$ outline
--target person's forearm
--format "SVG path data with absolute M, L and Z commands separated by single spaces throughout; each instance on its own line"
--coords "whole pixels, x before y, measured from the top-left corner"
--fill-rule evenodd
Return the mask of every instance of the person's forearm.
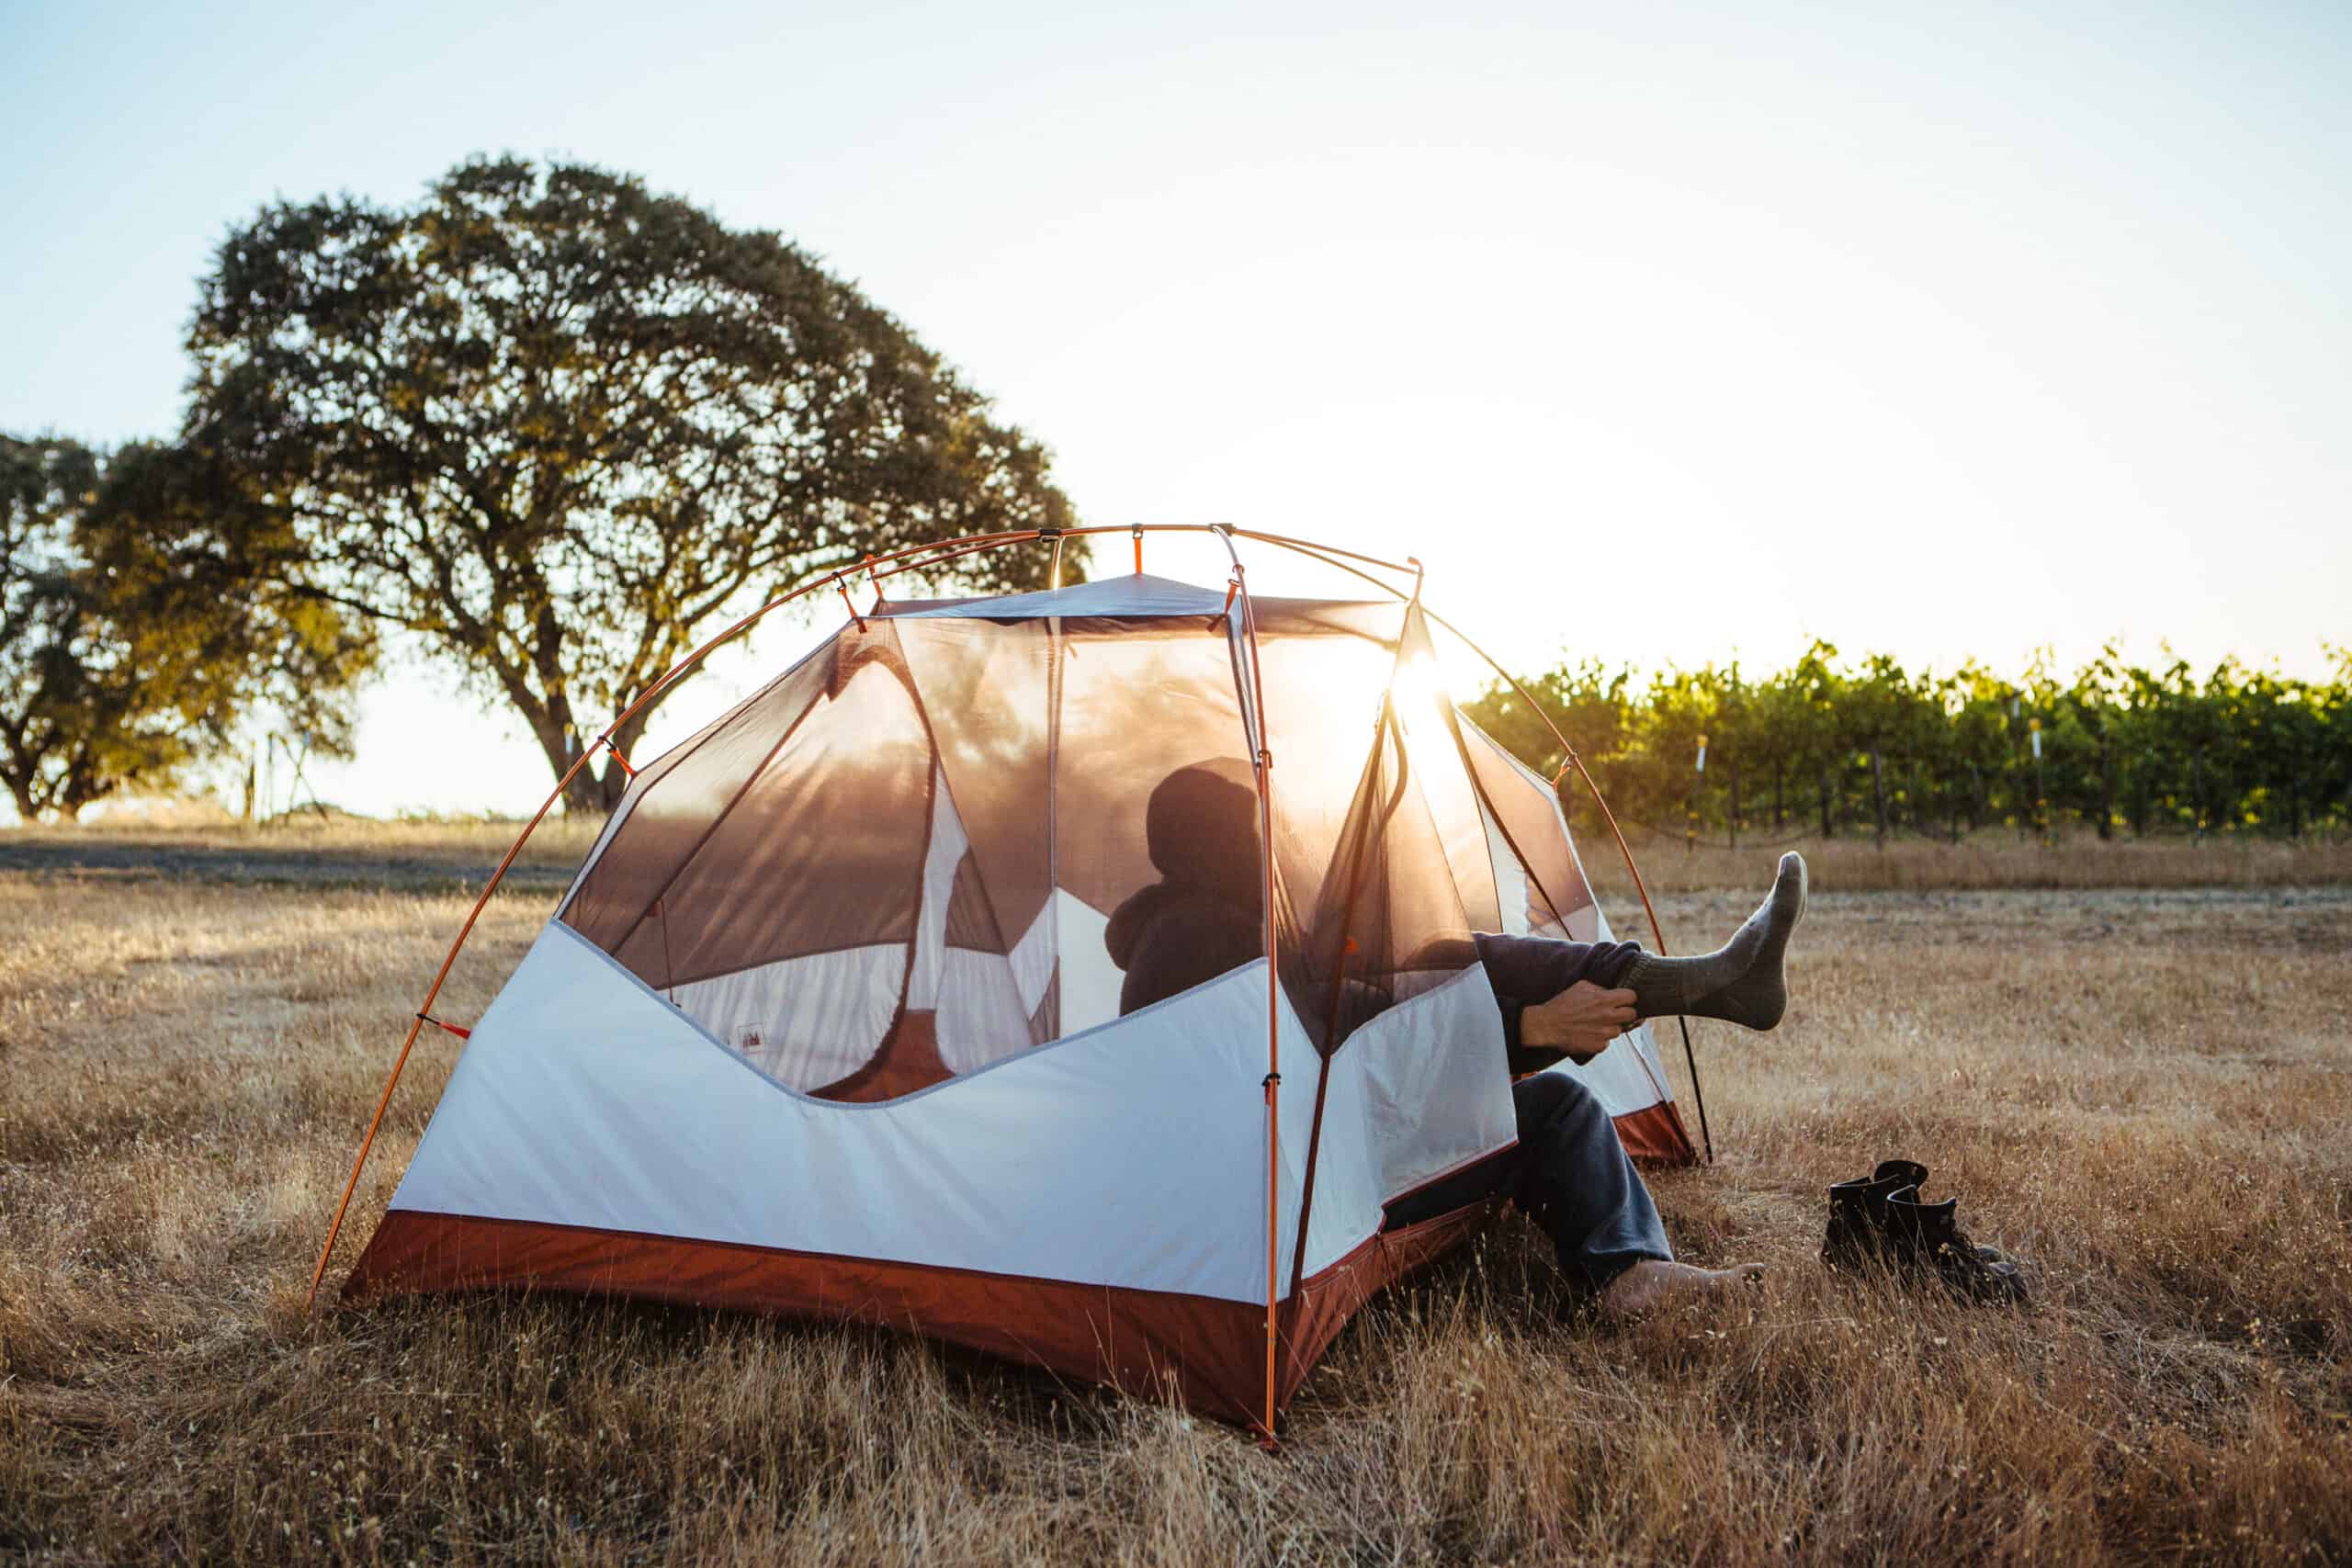
M 1521 1048 L 1521 1016 L 1526 1008 L 1545 1002 L 1581 980 L 1606 987 L 1614 986 L 1630 960 L 1641 950 L 1636 942 L 1589 943 L 1481 932 L 1474 937 L 1477 953 L 1498 999 L 1504 1019 L 1506 1044 L 1514 1051 Z

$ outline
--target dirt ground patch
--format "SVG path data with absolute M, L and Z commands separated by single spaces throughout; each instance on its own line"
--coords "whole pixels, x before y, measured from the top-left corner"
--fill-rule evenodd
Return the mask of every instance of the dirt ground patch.
M 503 823 L 470 825 L 350 824 L 314 829 L 296 822 L 274 830 L 29 829 L 0 831 L 0 871 L 35 877 L 125 881 L 198 881 L 240 886 L 444 892 L 480 890 L 522 825 Z M 560 892 L 594 837 L 593 829 L 557 821 L 537 831 L 504 880 L 518 891 Z
M 480 847 L 447 855 L 313 845 L 331 872 L 197 845 L 180 863 L 1 862 L 0 1193 L 0 1557 L 27 1560 L 1316 1562 L 2343 1560 L 2352 1531 L 2352 891 L 2338 886 L 1824 892 L 1798 944 L 1792 1016 L 1775 1034 L 1695 1030 L 1719 1163 L 1656 1182 L 1671 1235 L 1695 1260 L 1765 1259 L 1768 1280 L 1725 1312 L 1681 1311 L 1620 1331 L 1578 1317 L 1519 1222 L 1368 1311 L 1304 1391 L 1278 1458 L 1211 1424 L 885 1333 L 550 1299 L 419 1303 L 305 1320 L 300 1290 L 354 1143 L 415 998 L 470 898 L 435 878 Z M 1896 1152 L 1927 1160 L 1975 1229 L 2032 1260 L 2040 1304 L 2014 1314 L 1829 1278 L 1816 1263 L 1823 1186 Z M 532 879 L 492 904 L 442 1008 L 469 1021 L 522 954 L 582 844 L 535 860 Z M 335 1272 L 349 1266 L 421 1134 L 458 1043 L 428 1035 L 394 1106 Z M 1749 899 L 1729 889 L 1675 892 L 1660 905 L 1672 933 L 1728 930 Z

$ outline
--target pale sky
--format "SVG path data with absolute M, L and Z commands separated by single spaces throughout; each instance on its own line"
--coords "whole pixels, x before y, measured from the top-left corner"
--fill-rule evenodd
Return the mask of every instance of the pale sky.
M 1425 560 L 1429 597 L 1510 660 L 1784 661 L 1812 636 L 1916 661 L 2019 663 L 2039 644 L 2071 661 L 2104 641 L 2320 671 L 2322 641 L 2352 638 L 2352 11 L 2328 5 L 955 6 L 751 5 L 113 7 L 0 0 L 0 429 L 111 442 L 173 430 L 187 367 L 178 342 L 211 246 L 266 199 L 344 189 L 399 203 L 470 152 L 561 154 L 636 173 L 741 226 L 779 229 L 900 316 L 1057 453 L 1056 474 L 1089 523 L 1229 521 Z M 357 808 L 529 809 L 549 781 L 516 724 L 467 716 L 447 677 L 410 671 L 368 697 L 359 763 L 325 772 L 321 793 Z M 673 735 L 808 640 L 785 627 L 667 714 Z M 1268 559 L 1252 576 L 1262 591 L 1352 592 Z M 1220 581 L 1210 556 L 1166 549 L 1153 569 Z

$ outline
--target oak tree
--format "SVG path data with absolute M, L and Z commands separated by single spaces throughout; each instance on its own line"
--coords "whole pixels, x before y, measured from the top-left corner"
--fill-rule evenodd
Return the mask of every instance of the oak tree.
M 887 311 L 774 232 L 734 231 L 689 203 L 596 167 L 503 158 L 462 164 L 410 207 L 387 208 L 349 197 L 271 206 L 225 239 L 202 288 L 188 343 L 196 361 L 187 440 L 239 475 L 248 498 L 293 541 L 294 579 L 319 597 L 417 636 L 522 716 L 556 773 L 729 612 L 758 596 L 912 543 L 1069 522 L 1045 452 Z M 958 561 L 956 581 L 986 588 L 1042 587 L 1046 552 L 1005 549 Z M 571 809 L 609 808 L 627 781 L 610 761 L 583 770 L 567 798 Z M 625 754 L 640 736 L 660 698 L 614 733 Z

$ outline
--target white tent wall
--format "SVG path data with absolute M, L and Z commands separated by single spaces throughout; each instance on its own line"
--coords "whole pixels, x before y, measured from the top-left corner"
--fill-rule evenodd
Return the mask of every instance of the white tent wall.
M 1105 941 L 1108 917 L 1065 889 L 1057 889 L 1047 908 L 1056 928 L 1061 1029 L 1065 1036 L 1117 1020 L 1124 974 L 1112 960 Z M 1257 1036 L 1262 1047 L 1264 1031 L 1261 1021 Z
M 1379 1230 L 1385 1203 L 1513 1144 L 1515 1124 L 1499 1013 L 1483 969 L 1474 967 L 1384 1012 L 1356 1032 L 1330 1056 L 1303 1275 L 1312 1279 Z M 1285 1069 L 1285 1088 L 1297 1083 L 1311 1100 L 1313 1077 L 1302 1071 Z
M 550 923 L 474 1032 L 393 1201 L 395 1209 L 685 1238 L 1262 1303 L 1265 1296 L 1265 978 L 1260 963 L 1125 1018 L 897 1100 L 863 1104 L 812 1100 L 764 1077 L 565 926 Z M 1281 1256 L 1293 1246 L 1313 1095 L 1284 1095 Z M 1302 1069 L 1316 1059 L 1304 1032 L 1284 1010 L 1283 1055 Z

